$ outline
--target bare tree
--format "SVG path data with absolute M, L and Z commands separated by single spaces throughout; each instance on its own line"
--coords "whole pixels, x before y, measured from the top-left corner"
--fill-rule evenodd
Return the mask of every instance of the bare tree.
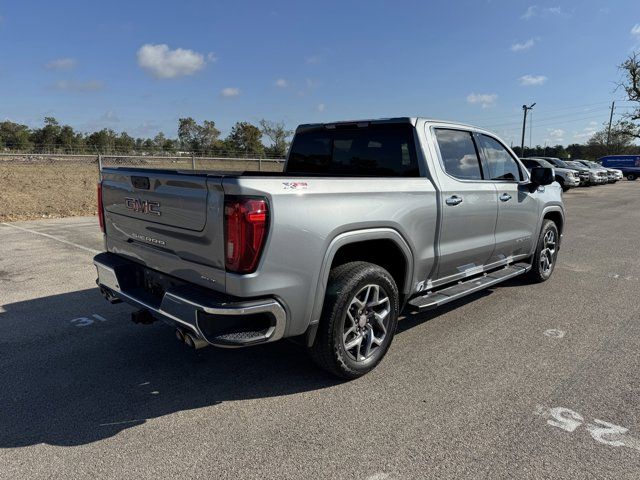
M 630 102 L 635 102 L 636 104 L 630 112 L 625 113 L 623 117 L 625 121 L 621 122 L 627 134 L 640 139 L 640 125 L 636 122 L 640 121 L 640 53 L 634 51 L 619 67 L 623 74 L 623 78 L 618 86 L 624 90 Z

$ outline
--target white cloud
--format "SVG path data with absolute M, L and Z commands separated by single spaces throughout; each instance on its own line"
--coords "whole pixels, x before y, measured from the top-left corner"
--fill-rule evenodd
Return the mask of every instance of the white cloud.
M 574 133 L 574 139 L 582 141 L 583 140 L 591 138 L 597 131 L 597 127 L 598 123 L 592 120 L 582 131 Z
M 278 78 L 280 79 L 275 80 L 274 84 L 276 87 L 283 88 L 287 88 L 288 86 L 288 82 L 287 80 L 283 78 Z
M 542 85 L 547 82 L 547 77 L 543 75 L 525 75 L 519 78 L 519 84 L 522 86 L 535 86 Z
M 635 24 L 631 30 L 630 33 L 632 36 L 637 38 L 640 39 L 640 23 L 636 24 Z
M 305 57 L 305 62 L 308 64 L 316 64 L 321 63 L 324 59 L 324 57 L 320 55 L 313 55 L 306 58 Z
M 165 79 L 191 75 L 205 67 L 207 62 L 203 54 L 191 50 L 179 48 L 172 50 L 165 44 L 145 44 L 137 52 L 138 65 L 156 78 Z M 209 53 L 207 61 L 215 61 L 215 55 Z
M 490 107 L 494 105 L 498 97 L 498 94 L 482 94 L 470 93 L 467 97 L 467 102 L 471 104 L 480 104 L 484 108 Z
M 77 92 L 82 92 L 99 91 L 104 88 L 104 83 L 98 80 L 90 80 L 85 82 L 81 82 L 64 80 L 60 80 L 53 85 L 54 89 L 62 91 Z
M 535 44 L 537 39 L 531 38 L 524 42 L 512 44 L 510 48 L 511 51 L 516 52 L 525 51 L 531 49 Z
M 151 135 L 157 133 L 160 129 L 159 125 L 153 121 L 145 121 L 132 129 L 130 133 L 136 136 L 143 137 Z
M 570 17 L 571 14 L 563 10 L 560 6 L 541 8 L 536 5 L 530 5 L 521 17 L 521 18 L 525 20 L 529 20 L 535 17 L 544 17 L 553 16 Z
M 110 111 L 105 112 L 100 118 L 101 121 L 111 123 L 115 123 L 120 122 L 120 118 L 117 115 L 113 110 L 108 110 Z
M 72 58 L 61 58 L 52 60 L 45 65 L 46 68 L 52 70 L 70 70 L 76 66 L 76 60 Z
M 324 112 L 325 110 L 325 104 L 323 103 L 321 103 L 317 105 L 316 110 L 319 112 Z
M 534 17 L 536 14 L 538 7 L 535 5 L 531 5 L 533 6 L 529 6 L 525 12 L 521 17 L 523 19 L 528 20 Z
M 306 85 L 308 89 L 312 89 L 317 87 L 321 85 L 320 81 L 309 78 L 308 77 L 305 81 Z
M 239 96 L 241 92 L 239 88 L 233 87 L 228 87 L 221 90 L 221 95 L 224 97 L 229 98 Z
M 552 142 L 561 142 L 564 140 L 565 132 L 563 129 L 548 129 L 548 133 L 549 137 Z

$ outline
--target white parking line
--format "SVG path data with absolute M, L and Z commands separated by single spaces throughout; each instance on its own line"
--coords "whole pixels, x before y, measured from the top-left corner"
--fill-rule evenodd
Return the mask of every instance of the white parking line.
M 2 222 L 0 224 L 6 226 L 38 235 L 66 244 L 76 247 L 95 254 L 100 253 L 100 251 L 71 242 L 55 236 L 33 230 L 11 224 L 10 223 Z

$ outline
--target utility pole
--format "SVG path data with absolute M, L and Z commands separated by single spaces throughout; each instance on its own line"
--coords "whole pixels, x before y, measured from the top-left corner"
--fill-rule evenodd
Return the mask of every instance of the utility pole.
M 529 125 L 529 147 L 531 150 L 532 146 L 532 133 L 533 117 L 533 113 L 532 110 L 530 114 Z
M 615 101 L 612 101 L 611 109 L 610 113 L 610 117 L 608 126 L 607 137 L 607 147 L 609 146 L 610 140 L 610 135 L 611 131 L 612 121 L 615 105 Z
M 535 103 L 534 103 L 529 106 L 525 105 L 522 106 L 524 115 L 523 118 L 522 136 L 521 139 L 521 156 L 525 157 L 524 156 L 524 147 L 525 139 L 527 112 L 532 109 L 537 104 Z

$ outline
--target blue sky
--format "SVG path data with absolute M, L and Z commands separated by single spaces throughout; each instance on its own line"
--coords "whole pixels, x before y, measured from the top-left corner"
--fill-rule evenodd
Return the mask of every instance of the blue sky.
M 492 128 L 508 142 L 519 144 L 522 104 L 534 102 L 532 143 L 569 143 L 583 141 L 607 119 L 610 100 L 622 99 L 622 92 L 613 91 L 620 74 L 616 67 L 634 48 L 640 50 L 640 4 L 639 0 L 562 2 L 480 1 L 421 2 L 405 1 L 189 1 L 176 2 L 135 0 L 103 2 L 62 0 L 0 2 L 0 117 L 37 127 L 48 114 L 85 132 L 105 127 L 150 137 L 160 130 L 173 137 L 179 116 L 213 120 L 225 134 L 236 121 L 283 120 L 291 128 L 300 123 L 359 118 L 416 115 L 465 121 Z M 626 105 L 621 102 L 615 113 L 623 113 Z

